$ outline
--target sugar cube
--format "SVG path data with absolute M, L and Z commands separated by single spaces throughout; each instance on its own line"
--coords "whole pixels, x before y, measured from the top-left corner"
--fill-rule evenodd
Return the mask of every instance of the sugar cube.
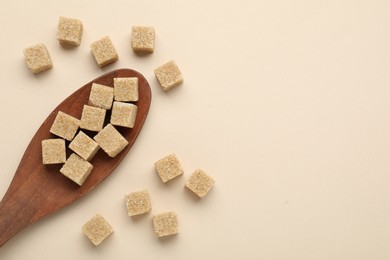
M 53 134 L 63 138 L 69 141 L 71 141 L 76 133 L 79 127 L 80 123 L 80 121 L 74 117 L 67 114 L 59 110 L 52 125 L 49 131 Z
M 98 144 L 91 138 L 88 135 L 81 131 L 79 131 L 79 132 L 72 141 L 69 145 L 69 148 L 76 153 L 83 159 L 88 161 L 92 159 L 94 155 L 98 152 L 99 148 Z
M 176 86 L 180 85 L 183 81 L 183 77 L 181 72 L 175 62 L 175 61 L 171 60 L 155 69 L 154 71 L 158 81 L 162 87 L 163 91 L 167 91 Z
M 186 187 L 199 197 L 202 198 L 206 195 L 213 186 L 215 182 L 213 178 L 206 174 L 206 172 L 200 169 L 198 169 L 190 176 L 186 183 Z
M 129 128 L 133 128 L 134 126 L 135 121 L 137 113 L 137 106 L 133 104 L 129 103 L 114 101 L 112 109 L 111 119 L 110 124 Z
M 164 183 L 165 183 L 183 174 L 184 172 L 178 159 L 175 154 L 171 154 L 169 155 L 164 157 L 156 162 L 155 163 L 155 168 L 160 177 L 163 182 Z
M 107 237 L 111 235 L 114 231 L 112 227 L 102 215 L 98 214 L 96 214 L 93 218 L 83 225 L 82 230 L 83 232 L 93 244 L 93 245 L 97 246 L 103 242 Z
M 36 73 L 42 72 L 50 69 L 54 66 L 53 65 L 50 55 L 45 45 L 41 43 L 34 45 L 24 49 L 24 54 L 26 63 L 31 72 Z
M 133 192 L 126 195 L 125 198 L 126 205 L 128 213 L 129 216 L 133 216 L 142 214 L 147 213 L 151 211 L 151 203 L 149 194 L 147 190 L 143 190 L 141 191 Z
M 133 26 L 132 28 L 131 41 L 131 45 L 134 52 L 149 53 L 153 53 L 154 51 L 155 37 L 155 32 L 154 27 L 148 26 Z
M 110 157 L 114 157 L 122 151 L 128 144 L 128 142 L 112 124 L 108 124 L 96 135 L 95 135 L 94 139 L 98 144 Z
M 60 17 L 59 20 L 57 28 L 57 39 L 61 45 L 68 46 L 79 46 L 81 42 L 83 31 L 83 25 L 81 21 L 77 19 L 65 17 Z
M 138 101 L 139 96 L 138 91 L 138 78 L 136 77 L 126 77 L 122 78 L 114 78 L 114 100 L 119 101 L 127 102 Z
M 80 121 L 80 128 L 86 130 L 98 132 L 98 131 L 102 130 L 104 123 L 106 112 L 106 110 L 101 108 L 91 106 L 87 105 L 84 105 Z
M 42 156 L 43 164 L 54 164 L 65 163 L 66 159 L 66 153 L 65 140 L 60 138 L 56 138 L 54 139 L 48 139 L 42 140 Z
M 92 164 L 82 158 L 75 153 L 72 153 L 67 160 L 63 166 L 60 170 L 62 174 L 76 183 L 81 186 L 87 178 L 91 172 L 93 168 Z
M 178 218 L 176 213 L 174 212 L 166 212 L 164 213 L 158 214 L 152 217 L 154 218 L 152 218 L 155 234 L 159 237 L 164 237 L 173 235 L 178 233 Z
M 114 96 L 114 92 L 113 88 L 108 86 L 96 83 L 93 83 L 92 85 L 90 94 L 88 102 L 89 105 L 105 109 L 107 110 L 111 109 Z
M 92 53 L 95 58 L 96 61 L 100 67 L 103 67 L 118 60 L 118 55 L 114 46 L 111 40 L 107 35 L 99 40 L 92 43 L 90 46 Z

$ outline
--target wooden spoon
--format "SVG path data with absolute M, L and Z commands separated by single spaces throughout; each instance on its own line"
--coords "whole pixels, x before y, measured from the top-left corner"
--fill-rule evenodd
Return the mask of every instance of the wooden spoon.
M 80 198 L 92 190 L 113 172 L 131 148 L 140 132 L 148 113 L 151 101 L 151 91 L 147 80 L 139 73 L 130 69 L 120 69 L 108 73 L 86 84 L 67 98 L 53 110 L 37 131 L 27 148 L 22 158 L 11 183 L 0 204 L 0 247 L 24 228 L 46 216 L 51 214 Z M 48 132 L 59 110 L 80 119 L 83 105 L 87 103 L 92 83 L 97 83 L 113 87 L 113 79 L 117 77 L 138 77 L 139 83 L 139 101 L 135 102 L 138 108 L 134 129 L 116 127 L 129 143 L 123 151 L 115 157 L 111 159 L 101 148 L 91 161 L 94 167 L 92 172 L 81 187 L 63 175 L 58 171 L 63 165 L 43 165 L 41 141 L 45 139 L 56 137 Z

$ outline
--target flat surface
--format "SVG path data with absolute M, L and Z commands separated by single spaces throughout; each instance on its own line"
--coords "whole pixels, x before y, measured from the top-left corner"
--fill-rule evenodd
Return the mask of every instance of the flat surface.
M 132 150 L 113 174 L 92 193 L 72 206 L 31 226 L 0 249 L 0 259 L 8 260 L 31 259 L 234 259 L 343 260 L 390 259 L 390 219 L 390 33 L 390 2 L 377 0 L 297 1 L 69 1 L 15 1 L 0 2 L 0 20 L 2 27 L 0 71 L 1 103 L 0 155 L 2 159 L 0 174 L 0 197 L 5 193 L 24 151 L 36 130 L 56 105 L 82 85 L 110 70 L 127 67 L 141 72 L 148 80 L 152 89 L 152 105 L 143 129 Z M 84 33 L 81 45 L 74 49 L 63 49 L 56 40 L 58 16 L 78 17 L 84 24 Z M 31 74 L 24 62 L 23 49 L 38 42 L 45 43 L 53 59 L 54 69 L 38 75 Z M 131 25 L 153 25 L 156 31 L 155 54 L 144 56 L 135 56 L 130 47 Z M 114 228 L 114 234 L 96 248 L 82 235 L 81 226 L 97 213 L 102 214 Z M 165 93 L 160 89 L 153 72 L 154 68 L 172 59 L 175 60 L 184 75 L 184 85 Z M 110 36 L 119 54 L 119 61 L 103 69 L 99 69 L 90 52 L 89 44 L 106 35 Z M 174 151 L 183 165 L 185 174 L 167 185 L 163 184 L 154 170 L 154 162 Z M 217 180 L 215 186 L 204 199 L 198 200 L 184 188 L 185 179 L 200 167 Z M 179 218 L 179 234 L 171 239 L 158 239 L 153 233 L 151 216 L 166 211 L 175 211 Z M 152 203 L 152 213 L 131 219 L 127 214 L 124 199 L 126 193 L 148 188 Z

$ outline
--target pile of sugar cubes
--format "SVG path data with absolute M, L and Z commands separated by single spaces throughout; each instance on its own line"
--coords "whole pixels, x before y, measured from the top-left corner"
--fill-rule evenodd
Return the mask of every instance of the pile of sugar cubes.
M 129 77 L 125 78 L 114 78 L 113 83 L 114 87 L 93 83 L 89 94 L 88 104 L 84 104 L 80 120 L 74 117 L 61 111 L 58 112 L 49 131 L 57 138 L 46 139 L 42 141 L 42 158 L 43 164 L 64 164 L 60 170 L 61 173 L 76 183 L 81 186 L 90 174 L 92 172 L 93 166 L 90 161 L 100 148 L 110 157 L 114 157 L 122 151 L 129 143 L 116 128 L 120 127 L 133 128 L 137 113 L 137 105 L 129 102 L 138 102 L 138 77 Z M 110 123 L 104 126 L 107 110 L 111 110 Z M 66 159 L 66 141 L 70 141 L 68 147 L 73 153 Z M 92 139 L 85 131 L 96 132 Z
M 93 218 L 88 221 L 82 228 L 83 232 L 96 247 L 114 232 L 113 228 L 103 216 L 97 213 Z M 152 219 L 152 223 L 155 235 L 160 238 L 167 237 L 178 234 L 179 230 L 178 219 L 178 214 L 172 211 L 168 211 L 153 215 Z M 151 200 L 148 190 L 147 189 L 132 192 L 125 195 L 125 203 L 127 211 L 129 217 L 139 216 L 148 213 L 152 211 Z M 155 162 L 155 169 L 164 184 L 180 176 L 184 173 L 180 162 L 175 154 L 170 154 Z M 199 198 L 205 197 L 213 186 L 215 182 L 213 178 L 207 174 L 204 170 L 196 169 L 185 182 L 185 187 Z
M 137 107 L 134 103 L 138 101 L 138 78 L 134 77 L 127 78 L 114 78 L 112 87 L 93 83 L 89 97 L 88 104 L 84 104 L 80 120 L 61 111 L 58 112 L 50 130 L 56 137 L 42 141 L 42 156 L 43 164 L 63 164 L 60 172 L 69 179 L 81 186 L 93 170 L 93 166 L 90 162 L 100 148 L 110 157 L 114 157 L 118 154 L 129 144 L 116 128 L 120 127 L 133 128 L 137 113 Z M 79 19 L 59 17 L 57 39 L 62 47 L 71 48 L 80 46 L 83 32 L 83 24 Z M 24 49 L 25 62 L 32 73 L 39 73 L 51 69 L 53 65 L 48 49 L 44 44 L 40 43 Z M 96 247 L 114 232 L 113 228 L 101 214 L 97 214 L 82 227 L 83 232 Z M 138 53 L 154 53 L 155 31 L 153 27 L 147 26 L 133 26 L 131 33 L 131 48 Z M 175 62 L 172 60 L 154 69 L 154 73 L 163 91 L 167 91 L 183 83 L 182 74 Z M 103 67 L 118 60 L 118 55 L 113 43 L 108 36 L 104 37 L 90 44 L 90 49 L 98 66 Z M 145 189 L 125 194 L 125 203 L 128 215 L 132 217 L 148 213 L 152 210 L 149 192 Z M 178 217 L 175 212 L 169 211 L 153 215 L 152 222 L 156 237 L 165 237 L 174 235 L 178 233 Z M 155 162 L 155 169 L 164 184 L 166 183 L 184 174 L 184 172 L 178 159 L 175 154 L 170 154 Z M 215 181 L 205 171 L 198 169 L 186 180 L 185 187 L 198 197 L 203 198 L 213 186 Z M 73 152 L 66 159 L 66 142 L 69 142 L 68 148 Z M 111 110 L 109 123 L 104 126 L 108 109 Z M 87 131 L 97 133 L 92 137 L 84 132 Z
M 83 32 L 83 24 L 79 19 L 64 17 L 60 17 L 57 28 L 57 39 L 60 45 L 66 48 L 72 48 L 80 46 Z M 47 47 L 42 42 L 23 49 L 26 63 L 31 72 L 35 74 L 49 70 L 53 67 L 53 63 Z M 155 31 L 153 26 L 133 26 L 131 32 L 131 47 L 134 52 L 139 53 L 153 53 L 155 45 Z M 90 50 L 98 66 L 103 67 L 117 61 L 119 57 L 115 47 L 109 36 L 105 36 L 90 44 Z M 154 71 L 156 77 L 163 91 L 166 91 L 183 83 L 182 73 L 174 61 L 172 60 L 157 67 Z

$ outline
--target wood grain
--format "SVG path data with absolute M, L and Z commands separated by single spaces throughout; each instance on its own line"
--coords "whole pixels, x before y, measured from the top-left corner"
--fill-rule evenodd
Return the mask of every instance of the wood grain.
M 120 69 L 108 73 L 86 84 L 67 98 L 53 110 L 42 124 L 30 142 L 22 158 L 11 183 L 0 204 L 0 247 L 4 244 L 27 226 L 53 213 L 77 200 L 91 191 L 111 174 L 129 151 L 137 138 L 141 130 L 148 113 L 151 101 L 151 91 L 147 80 L 139 73 L 130 69 Z M 112 86 L 115 77 L 139 77 L 139 101 L 135 102 L 138 107 L 135 125 L 133 129 L 118 127 L 117 128 L 130 144 L 119 154 L 114 158 L 110 158 L 101 148 L 91 161 L 94 167 L 93 171 L 81 187 L 59 173 L 60 165 L 43 165 L 41 140 L 56 137 L 49 132 L 51 126 L 58 111 L 62 111 L 80 119 L 83 106 L 87 103 L 92 83 L 97 83 Z M 88 133 L 92 136 L 97 133 Z M 67 150 L 68 156 L 71 151 Z

